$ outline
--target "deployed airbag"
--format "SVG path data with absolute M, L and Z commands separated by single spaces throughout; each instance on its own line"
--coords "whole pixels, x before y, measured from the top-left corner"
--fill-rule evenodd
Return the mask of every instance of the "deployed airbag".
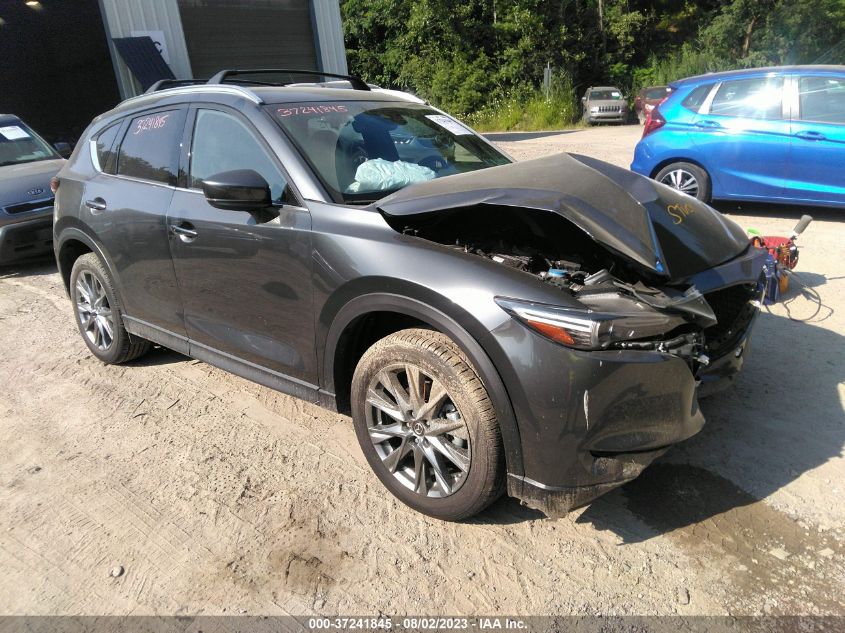
M 436 175 L 434 171 L 427 167 L 403 161 L 390 161 L 380 158 L 365 161 L 357 167 L 354 180 L 347 188 L 346 193 L 355 193 L 373 191 L 386 191 L 398 189 L 409 185 L 434 179 Z

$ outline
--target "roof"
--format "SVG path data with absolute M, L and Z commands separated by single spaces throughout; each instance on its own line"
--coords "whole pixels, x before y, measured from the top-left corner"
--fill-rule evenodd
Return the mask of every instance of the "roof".
M 741 69 L 704 74 L 682 79 L 671 83 L 673 87 L 714 80 L 719 81 L 726 79 L 745 76 L 752 76 L 764 74 L 794 72 L 800 73 L 813 72 L 832 72 L 845 73 L 845 66 L 841 65 L 793 65 L 789 66 L 779 66 Z
M 258 105 L 288 103 L 316 102 L 359 101 L 395 102 L 408 102 L 400 97 L 377 91 L 369 91 L 313 86 L 254 86 L 246 87 L 229 84 L 221 84 L 211 85 L 203 84 L 190 86 L 181 86 L 144 94 L 125 100 L 116 106 L 111 112 L 122 112 L 146 105 L 154 105 L 162 101 L 173 102 L 172 97 L 184 96 L 189 97 L 203 95 L 217 95 L 222 97 L 247 99 Z

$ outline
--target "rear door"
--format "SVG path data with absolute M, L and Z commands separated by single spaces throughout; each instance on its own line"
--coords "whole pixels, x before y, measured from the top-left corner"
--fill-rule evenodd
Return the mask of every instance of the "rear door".
M 92 227 L 115 266 L 121 287 L 124 310 L 127 316 L 184 338 L 185 334 L 178 289 L 170 252 L 166 216 L 176 184 L 180 142 L 183 132 L 187 107 L 171 106 L 166 108 L 147 111 L 128 118 L 116 127 L 107 129 L 97 140 L 100 163 L 98 173 L 87 182 L 82 200 L 81 217 Z M 110 143 L 112 149 L 100 148 L 101 141 Z M 117 134 L 112 146 L 112 134 Z
M 790 170 L 787 183 L 788 195 L 792 198 L 822 203 L 845 204 L 845 74 L 819 74 L 793 77 L 797 91 L 797 100 L 793 103 L 792 140 Z
M 171 228 L 171 245 L 184 304 L 186 326 L 193 356 L 203 358 L 210 354 L 234 357 L 310 384 L 316 377 L 316 357 L 312 299 L 310 213 L 300 205 L 280 162 L 249 121 L 241 113 L 221 106 L 203 105 L 191 108 L 183 158 L 185 186 L 175 191 L 167 221 Z M 218 173 L 243 169 L 256 170 L 270 185 L 274 206 L 261 214 L 217 209 L 209 204 L 201 191 L 202 180 Z
M 705 103 L 694 122 L 694 141 L 709 165 L 714 184 L 714 196 L 721 197 L 776 199 L 782 196 L 787 175 L 790 140 L 790 125 L 783 106 L 784 76 L 771 75 L 767 76 L 723 81 L 719 85 L 709 103 Z

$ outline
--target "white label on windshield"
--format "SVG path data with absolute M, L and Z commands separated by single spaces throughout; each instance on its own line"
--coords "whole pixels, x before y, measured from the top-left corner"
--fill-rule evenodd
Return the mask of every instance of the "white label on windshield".
M 426 115 L 427 118 L 455 135 L 469 135 L 473 134 L 472 131 L 457 121 L 456 121 L 445 115 L 438 115 Z
M 19 126 L 12 125 L 10 126 L 0 127 L 0 134 L 8 140 L 16 140 L 26 138 L 30 138 L 29 134 Z
M 621 93 L 618 91 L 612 91 L 612 95 L 614 98 L 618 98 L 621 97 Z

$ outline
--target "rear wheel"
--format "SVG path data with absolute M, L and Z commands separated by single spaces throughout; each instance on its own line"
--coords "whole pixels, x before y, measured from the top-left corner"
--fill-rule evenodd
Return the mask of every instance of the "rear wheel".
M 673 188 L 705 202 L 709 202 L 711 194 L 711 183 L 710 178 L 706 171 L 697 165 L 685 162 L 676 162 L 666 166 L 657 173 L 654 179 Z
M 84 341 L 93 355 L 103 362 L 109 364 L 116 364 L 135 359 L 148 351 L 151 344 L 147 341 L 140 339 L 131 341 L 124 327 L 115 286 L 110 274 L 96 254 L 88 253 L 76 259 L 71 272 L 70 283 L 70 291 L 75 310 L 76 323 Z
M 460 520 L 478 513 L 500 496 L 503 490 L 504 460 L 501 437 L 493 406 L 482 383 L 468 360 L 451 339 L 440 333 L 428 330 L 413 329 L 397 332 L 374 344 L 362 357 L 355 371 L 352 384 L 352 412 L 356 434 L 364 454 L 375 473 L 392 494 L 417 511 L 446 520 Z

